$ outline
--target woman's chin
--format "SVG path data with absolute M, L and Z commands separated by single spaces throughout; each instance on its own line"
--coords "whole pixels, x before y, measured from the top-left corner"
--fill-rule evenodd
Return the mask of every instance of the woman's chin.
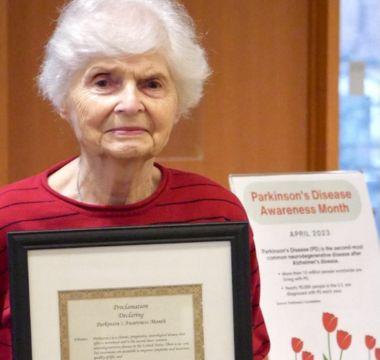
M 153 153 L 150 148 L 141 146 L 125 146 L 127 145 L 122 146 L 118 145 L 120 146 L 116 146 L 108 147 L 103 149 L 102 153 L 112 158 L 120 160 L 133 160 L 131 159 L 138 160 L 142 160 L 142 161 L 151 159 L 153 157 Z

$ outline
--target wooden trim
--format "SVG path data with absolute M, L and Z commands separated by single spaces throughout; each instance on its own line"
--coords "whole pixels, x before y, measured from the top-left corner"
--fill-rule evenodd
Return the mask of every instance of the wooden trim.
M 339 129 L 338 94 L 339 59 L 339 0 L 319 0 L 309 2 L 309 68 L 308 119 L 309 128 L 308 135 L 308 170 L 313 171 L 333 170 L 338 168 L 339 158 L 339 153 L 338 146 L 339 142 L 338 129 Z
M 9 119 L 8 112 L 8 0 L 2 0 L 0 3 L 0 186 L 6 184 L 8 181 L 8 158 L 9 153 L 8 144 L 8 123 Z

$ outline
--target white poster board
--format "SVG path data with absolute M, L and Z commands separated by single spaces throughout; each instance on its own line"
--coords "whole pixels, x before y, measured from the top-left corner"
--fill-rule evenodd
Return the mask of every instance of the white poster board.
M 242 202 L 247 212 L 254 234 L 261 277 L 261 305 L 271 340 L 270 360 L 300 359 L 357 360 L 376 359 L 375 354 L 380 355 L 380 251 L 371 207 L 363 175 L 355 172 L 320 173 L 273 175 L 230 175 L 230 187 Z

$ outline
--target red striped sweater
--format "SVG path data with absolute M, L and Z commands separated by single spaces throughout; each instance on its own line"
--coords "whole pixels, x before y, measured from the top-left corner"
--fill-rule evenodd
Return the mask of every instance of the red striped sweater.
M 8 232 L 13 231 L 108 227 L 134 225 L 239 221 L 247 221 L 247 216 L 238 199 L 230 192 L 214 182 L 199 175 L 166 168 L 158 165 L 162 173 L 162 180 L 158 188 L 152 196 L 140 202 L 124 206 L 107 206 L 89 205 L 72 200 L 53 191 L 47 184 L 47 177 L 69 161 L 65 161 L 38 175 L 20 181 L 0 189 L 0 360 L 11 360 L 11 337 L 10 332 L 11 320 L 9 300 L 9 280 L 6 243 Z M 269 351 L 269 340 L 259 305 L 260 281 L 253 239 L 251 245 L 252 295 L 252 315 L 254 359 L 259 360 L 263 359 Z

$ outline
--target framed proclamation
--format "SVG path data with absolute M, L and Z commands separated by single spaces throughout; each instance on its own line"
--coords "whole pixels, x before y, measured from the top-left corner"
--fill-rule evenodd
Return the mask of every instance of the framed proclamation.
M 8 240 L 11 293 L 13 352 L 15 360 L 130 360 L 252 360 L 249 250 L 248 225 L 242 222 L 192 225 L 177 225 L 11 233 Z

